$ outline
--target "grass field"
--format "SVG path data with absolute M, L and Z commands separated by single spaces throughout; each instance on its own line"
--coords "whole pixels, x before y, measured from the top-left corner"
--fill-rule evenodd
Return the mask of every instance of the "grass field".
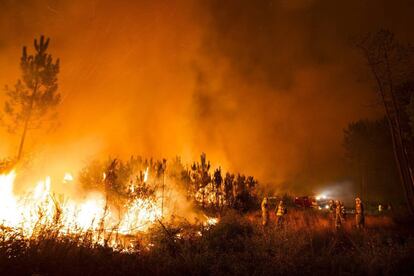
M 414 275 L 414 236 L 411 228 L 394 223 L 390 217 L 367 217 L 365 230 L 353 229 L 353 217 L 348 217 L 343 229 L 336 231 L 333 227 L 328 215 L 312 211 L 290 210 L 287 216 L 283 228 L 276 228 L 273 223 L 264 229 L 261 225 L 260 213 L 256 212 L 242 215 L 234 212 L 229 212 L 221 217 L 219 223 L 212 227 L 190 224 L 179 219 L 172 222 L 158 223 L 147 233 L 135 238 L 135 252 L 119 252 L 112 248 L 94 243 L 88 233 L 76 236 L 64 237 L 57 234 L 53 227 L 40 229 L 37 238 L 25 238 L 9 229 L 2 229 L 0 236 L 0 275 L 201 275 Z M 3 238 L 13 233 L 13 238 Z

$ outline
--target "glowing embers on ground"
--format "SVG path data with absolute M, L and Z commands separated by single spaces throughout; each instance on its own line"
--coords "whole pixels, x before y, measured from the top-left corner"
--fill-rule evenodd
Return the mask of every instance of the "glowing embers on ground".
M 206 218 L 206 222 L 204 224 L 208 226 L 216 225 L 218 222 L 218 218 L 213 217 L 209 217 L 205 216 Z
M 119 227 L 119 232 L 123 234 L 129 234 L 135 231 L 142 231 L 148 228 L 149 225 L 153 223 L 159 218 L 161 218 L 162 214 L 161 210 L 153 200 L 149 199 L 142 199 L 138 198 L 128 205 L 127 211 L 124 215 Z
M 56 196 L 52 191 L 50 177 L 46 177 L 44 181 L 39 181 L 35 187 L 28 193 L 19 197 L 13 193 L 13 187 L 16 176 L 15 170 L 9 173 L 0 175 L 0 225 L 18 230 L 26 237 L 35 237 L 36 233 L 36 229 L 43 228 L 53 229 L 63 235 L 77 234 L 88 231 L 99 232 L 111 232 L 115 231 L 122 234 L 133 234 L 140 231 L 144 231 L 154 223 L 161 215 L 161 211 L 156 202 L 150 198 L 146 199 L 136 198 L 126 205 L 123 212 L 109 206 L 103 194 L 99 193 L 89 193 L 84 200 L 78 201 L 60 196 Z M 64 178 L 65 183 L 73 182 L 73 177 L 67 173 Z M 100 242 L 98 236 L 96 242 Z M 110 244 L 114 246 L 117 244 Z

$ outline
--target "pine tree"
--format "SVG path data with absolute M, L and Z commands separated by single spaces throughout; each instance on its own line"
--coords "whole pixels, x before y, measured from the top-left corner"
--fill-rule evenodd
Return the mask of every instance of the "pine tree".
M 47 118 L 52 118 L 51 111 L 61 102 L 61 97 L 58 88 L 59 58 L 55 62 L 52 57 L 47 51 L 49 44 L 49 38 L 45 39 L 42 35 L 39 40 L 35 39 L 34 42 L 35 53 L 32 55 L 28 54 L 26 47 L 24 45 L 20 63 L 20 67 L 22 75 L 13 88 L 6 87 L 6 93 L 7 99 L 4 106 L 4 111 L 3 122 L 8 128 L 9 132 L 14 133 L 20 129 L 22 132 L 17 156 L 17 160 L 21 159 L 27 134 L 30 129 L 40 128 Z

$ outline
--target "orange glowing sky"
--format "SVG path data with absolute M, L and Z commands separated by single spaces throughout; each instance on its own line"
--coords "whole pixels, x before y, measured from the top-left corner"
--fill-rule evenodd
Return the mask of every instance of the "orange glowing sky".
M 342 154 L 342 130 L 350 121 L 380 116 L 382 110 L 374 105 L 375 95 L 362 59 L 351 41 L 357 36 L 383 27 L 393 29 L 401 39 L 411 41 L 410 27 L 413 2 L 400 0 L 398 5 L 376 0 L 363 1 L 355 0 L 340 4 L 329 0 L 229 1 L 66 1 L 56 0 L 22 1 L 0 0 L 0 84 L 13 84 L 19 76 L 18 64 L 22 45 L 32 45 L 33 38 L 41 34 L 51 37 L 50 52 L 61 59 L 60 90 L 64 99 L 59 109 L 59 127 L 53 132 L 38 131 L 30 135 L 26 150 L 36 152 L 36 156 L 48 164 L 61 162 L 81 167 L 90 159 L 99 156 L 127 156 L 133 154 L 160 157 L 182 156 L 187 161 L 195 158 L 204 150 L 216 165 L 258 176 L 264 183 L 305 182 L 312 184 L 335 177 Z M 0 154 L 9 155 L 16 151 L 17 138 L 1 130 Z

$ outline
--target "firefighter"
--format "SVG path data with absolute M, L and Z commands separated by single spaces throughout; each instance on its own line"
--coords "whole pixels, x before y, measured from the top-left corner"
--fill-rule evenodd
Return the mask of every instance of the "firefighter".
M 362 202 L 360 198 L 358 196 L 355 200 L 355 211 L 356 227 L 359 228 L 363 228 L 364 226 L 365 219 L 364 212 L 364 207 Z
M 262 214 L 262 224 L 263 226 L 267 226 L 269 219 L 269 207 L 268 198 L 266 197 L 265 196 L 261 204 Z
M 343 215 L 343 210 L 341 202 L 338 200 L 336 200 L 335 203 L 336 208 L 335 209 L 335 225 L 336 229 L 340 229 L 342 227 Z
M 283 222 L 283 216 L 287 214 L 287 210 L 282 200 L 281 199 L 277 207 L 276 208 L 276 222 L 278 227 L 282 226 Z
M 329 209 L 329 218 L 331 223 L 334 224 L 335 222 L 335 218 L 336 206 L 335 201 L 331 199 L 328 204 L 329 208 L 328 211 Z
M 341 212 L 342 220 L 345 220 L 346 218 L 346 212 L 345 207 L 343 202 L 340 202 L 341 208 Z
M 334 200 L 330 199 L 332 200 L 329 200 L 328 207 L 329 205 L 329 212 L 333 213 L 334 212 L 336 207 L 335 204 Z

